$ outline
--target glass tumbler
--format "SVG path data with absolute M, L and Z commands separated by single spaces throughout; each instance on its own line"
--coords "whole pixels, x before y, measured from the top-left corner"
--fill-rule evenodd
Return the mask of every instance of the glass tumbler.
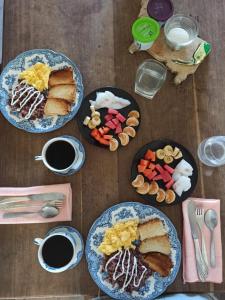
M 167 43 L 172 49 L 177 50 L 178 50 L 187 46 L 191 44 L 196 38 L 198 34 L 198 25 L 194 18 L 180 14 L 176 14 L 169 18 L 166 23 L 164 28 L 164 32 Z
M 135 84 L 135 93 L 136 93 L 146 98 L 151 99 L 152 99 L 162 86 L 166 78 L 167 70 L 165 66 L 161 63 L 153 59 L 147 59 L 138 67 L 136 75 Z
M 214 136 L 203 140 L 200 144 L 198 148 L 198 156 L 201 162 L 206 165 L 209 166 L 214 167 L 218 167 L 224 165 L 225 165 L 225 136 Z

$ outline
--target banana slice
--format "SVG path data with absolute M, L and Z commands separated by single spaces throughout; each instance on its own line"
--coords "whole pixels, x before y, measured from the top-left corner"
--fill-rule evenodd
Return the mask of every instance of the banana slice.
M 176 196 L 173 190 L 170 189 L 166 191 L 166 195 L 165 199 L 166 203 L 170 204 L 174 202 L 176 198 Z
M 173 160 L 174 160 L 172 156 L 167 156 L 167 154 L 164 158 L 164 162 L 167 164 L 169 164 L 173 162 Z
M 161 160 L 164 159 L 165 155 L 165 151 L 162 149 L 158 149 L 156 152 L 156 154 L 157 158 Z
M 165 155 L 170 156 L 172 156 L 173 152 L 173 149 L 171 145 L 168 145 L 164 147 Z
M 88 124 L 91 119 L 89 116 L 86 116 L 83 122 L 84 125 L 88 126 Z
M 132 182 L 132 186 L 137 188 L 143 186 L 144 182 L 144 177 L 141 175 L 137 175 L 136 177 Z
M 95 126 L 92 121 L 91 119 L 88 123 L 88 125 L 89 129 L 93 129 L 96 128 L 96 124 Z
M 92 104 L 90 107 L 90 109 L 92 113 L 95 112 L 95 108 Z
M 136 192 L 143 195 L 148 193 L 149 191 L 150 186 L 148 182 L 144 182 L 144 184 L 142 186 L 138 187 L 136 191 L 138 191 Z
M 172 155 L 174 157 L 176 157 L 180 151 L 181 150 L 177 147 L 175 147 Z
M 175 159 L 178 159 L 183 157 L 182 152 L 180 150 L 177 155 L 176 154 Z
M 131 137 L 134 138 L 136 134 L 136 130 L 132 127 L 130 126 L 128 126 L 124 128 L 123 131 L 123 132 L 127 134 Z
M 100 113 L 97 111 L 93 111 L 91 115 L 92 118 L 96 117 L 96 116 L 100 118 Z
M 140 113 L 136 110 L 132 110 L 134 111 L 130 111 L 128 115 L 128 117 L 134 117 L 138 119 L 140 117 Z
M 119 145 L 119 143 L 117 139 L 113 138 L 110 140 L 110 142 L 109 147 L 110 151 L 116 151 Z
M 157 203 L 158 201 L 159 203 L 164 201 L 165 199 L 166 194 L 164 190 L 160 188 L 159 188 L 156 199 Z
M 139 125 L 139 122 L 137 118 L 133 117 L 129 117 L 126 121 L 126 125 L 129 126 L 135 127 Z
M 150 195 L 154 195 L 158 193 L 159 189 L 159 187 L 156 181 L 152 181 L 150 185 L 149 192 Z
M 121 132 L 123 133 L 119 133 L 118 136 L 120 140 L 122 146 L 126 146 L 129 142 L 129 137 L 127 133 Z
M 99 116 L 96 116 L 92 118 L 91 121 L 93 125 L 98 126 L 101 124 L 101 118 L 100 120 Z

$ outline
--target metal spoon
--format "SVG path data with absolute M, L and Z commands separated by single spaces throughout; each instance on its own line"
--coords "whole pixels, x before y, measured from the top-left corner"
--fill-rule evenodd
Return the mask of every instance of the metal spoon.
M 51 218 L 57 216 L 59 213 L 59 209 L 57 207 L 49 205 L 44 205 L 39 211 L 33 212 L 21 212 L 9 213 L 5 213 L 3 214 L 3 218 L 10 218 L 19 217 L 31 214 L 39 214 L 44 218 Z
M 214 230 L 218 223 L 218 219 L 216 210 L 210 209 L 206 211 L 205 216 L 205 223 L 206 225 L 209 229 L 211 233 L 211 238 L 210 255 L 210 262 L 212 268 L 216 267 L 216 258 L 215 245 L 214 234 Z

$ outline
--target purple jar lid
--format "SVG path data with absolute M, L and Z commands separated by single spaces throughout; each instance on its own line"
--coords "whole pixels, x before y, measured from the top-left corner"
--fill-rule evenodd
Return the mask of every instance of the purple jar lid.
M 149 0 L 147 7 L 147 9 L 148 15 L 158 21 L 163 22 L 170 18 L 173 14 L 174 9 L 173 4 L 170 0 Z

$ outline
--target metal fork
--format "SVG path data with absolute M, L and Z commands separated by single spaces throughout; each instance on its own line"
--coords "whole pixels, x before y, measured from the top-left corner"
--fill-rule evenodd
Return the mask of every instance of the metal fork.
M 0 206 L 0 210 L 7 210 L 19 208 L 34 207 L 41 207 L 44 205 L 49 205 L 54 206 L 60 209 L 63 206 L 64 200 L 51 200 L 49 201 L 45 201 L 41 203 L 34 202 L 32 203 L 15 203 L 1 204 Z
M 202 230 L 204 223 L 204 209 L 202 208 L 196 208 L 196 212 L 195 210 L 197 223 L 198 224 L 201 235 L 201 250 L 204 261 L 208 269 L 209 264 L 208 263 L 207 251 L 206 249 L 205 238 L 203 234 Z

